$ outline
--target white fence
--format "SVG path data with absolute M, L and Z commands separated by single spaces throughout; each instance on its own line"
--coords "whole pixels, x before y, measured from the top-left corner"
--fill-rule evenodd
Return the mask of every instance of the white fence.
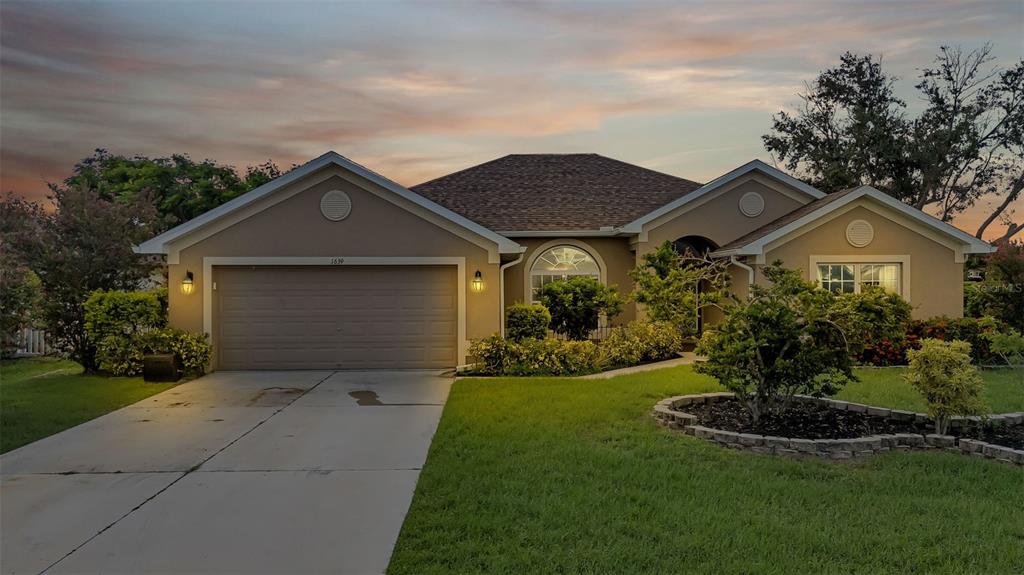
M 31 328 L 24 328 L 18 333 L 16 342 L 18 355 L 45 355 L 50 353 L 54 350 L 48 343 L 45 331 Z

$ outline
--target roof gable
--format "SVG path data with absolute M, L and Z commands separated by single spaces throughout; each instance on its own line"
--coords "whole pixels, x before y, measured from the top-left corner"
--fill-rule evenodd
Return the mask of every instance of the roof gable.
M 168 254 L 170 263 L 174 263 L 178 251 L 187 245 L 190 238 L 214 227 L 218 223 L 234 218 L 244 219 L 273 204 L 255 208 L 256 202 L 269 197 L 288 186 L 331 166 L 335 166 L 366 180 L 438 216 L 452 226 L 496 244 L 498 253 L 521 253 L 524 248 L 513 241 L 434 202 L 429 199 L 417 194 L 363 166 L 332 151 L 324 154 L 306 163 L 273 180 L 148 240 L 135 247 L 136 253 L 159 254 Z M 172 243 L 178 248 L 172 250 Z
M 657 220 L 663 220 L 672 213 L 724 189 L 730 184 L 747 175 L 758 172 L 778 181 L 804 196 L 808 202 L 825 197 L 823 192 L 759 160 L 755 159 L 711 181 L 693 192 L 657 208 L 630 222 L 621 228 L 624 232 L 642 234 L 649 230 L 650 226 L 657 225 Z
M 991 253 L 996 249 L 989 244 L 965 232 L 922 211 L 912 207 L 870 186 L 866 185 L 834 193 L 819 199 L 733 241 L 714 252 L 712 256 L 751 255 L 763 255 L 767 246 L 812 225 L 822 218 L 863 198 L 868 198 L 924 227 L 930 231 L 961 247 L 961 253 Z
M 414 186 L 410 189 L 496 231 L 513 235 L 550 232 L 611 231 L 656 208 L 693 192 L 701 187 L 698 183 L 596 154 L 513 154 L 481 164 Z

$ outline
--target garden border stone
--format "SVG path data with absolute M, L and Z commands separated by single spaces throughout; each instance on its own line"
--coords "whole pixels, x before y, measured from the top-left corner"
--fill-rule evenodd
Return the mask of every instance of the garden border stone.
M 681 410 L 690 405 L 713 403 L 735 397 L 727 391 L 669 397 L 657 402 L 652 410 L 654 416 L 660 424 L 700 439 L 736 449 L 759 453 L 793 457 L 815 457 L 834 460 L 843 460 L 865 457 L 894 450 L 939 449 L 1024 466 L 1024 451 L 969 438 L 960 438 L 951 435 L 902 433 L 842 439 L 814 439 L 792 438 L 726 431 L 699 425 L 697 416 Z M 899 421 L 931 422 L 927 414 L 872 406 L 837 400 L 797 395 L 796 400 L 805 403 L 814 403 L 838 410 L 846 410 Z M 990 424 L 1003 424 L 1012 425 L 1024 423 L 1024 411 L 989 416 L 987 420 Z M 982 418 L 975 416 L 951 418 L 950 429 L 959 429 L 980 423 Z

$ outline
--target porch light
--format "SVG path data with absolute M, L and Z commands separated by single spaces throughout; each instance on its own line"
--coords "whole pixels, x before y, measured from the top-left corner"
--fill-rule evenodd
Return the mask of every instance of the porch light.
M 481 293 L 484 289 L 484 283 L 482 279 L 481 271 L 477 270 L 471 283 L 471 290 L 475 293 Z
M 185 295 L 189 295 L 193 293 L 194 289 L 194 279 L 192 271 L 186 271 L 185 277 L 183 279 L 181 283 L 181 292 Z

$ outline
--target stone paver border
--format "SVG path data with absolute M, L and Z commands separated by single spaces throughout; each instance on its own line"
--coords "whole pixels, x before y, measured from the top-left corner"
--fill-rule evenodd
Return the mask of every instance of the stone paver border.
M 950 435 L 906 433 L 878 435 L 845 439 L 806 439 L 768 436 L 719 430 L 699 425 L 697 416 L 684 411 L 688 405 L 712 403 L 735 396 L 725 391 L 670 397 L 660 401 L 653 407 L 653 414 L 661 424 L 699 438 L 732 448 L 759 453 L 798 457 L 813 457 L 836 460 L 864 457 L 893 450 L 940 449 L 1017 465 L 1024 465 L 1024 451 L 967 438 L 960 438 Z M 821 404 L 833 409 L 864 413 L 897 421 L 931 422 L 931 418 L 922 413 L 871 406 L 857 403 L 798 395 L 796 401 Z M 1024 411 L 987 416 L 989 423 L 1024 424 Z M 958 429 L 982 422 L 981 416 L 953 417 L 950 428 Z

